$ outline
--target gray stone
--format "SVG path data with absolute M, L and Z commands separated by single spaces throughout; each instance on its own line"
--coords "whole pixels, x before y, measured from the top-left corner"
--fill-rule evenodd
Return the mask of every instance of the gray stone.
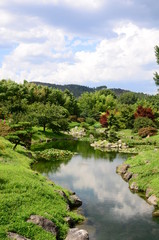
M 130 189 L 134 191 L 138 191 L 138 186 L 136 182 L 132 182 L 130 186 Z
M 123 165 L 119 165 L 116 169 L 116 172 L 120 174 L 125 174 L 128 169 L 130 166 L 131 165 L 125 164 L 121 164 Z
M 129 181 L 132 177 L 132 173 L 131 172 L 127 172 L 123 175 L 123 178 L 125 181 Z
M 147 188 L 146 193 L 146 198 L 149 198 L 150 194 L 152 190 L 151 188 Z
M 53 235 L 57 236 L 58 232 L 57 226 L 50 220 L 47 219 L 41 216 L 35 215 L 31 215 L 29 219 L 28 218 L 27 222 L 31 222 L 41 227 L 45 230 L 52 233 Z
M 74 229 L 70 229 L 67 236 L 65 240 L 89 240 L 89 236 L 87 231 L 85 230 L 80 229 L 76 228 L 72 228 Z
M 147 200 L 149 204 L 156 206 L 157 204 L 157 198 L 154 194 L 150 196 Z
M 29 239 L 24 237 L 18 234 L 11 232 L 8 233 L 8 238 L 16 240 L 31 240 Z
M 70 207 L 76 208 L 81 206 L 82 204 L 82 202 L 77 195 L 73 194 L 75 195 L 71 195 L 69 198 L 70 202 Z
M 73 228 L 71 227 L 75 226 L 75 221 L 70 217 L 65 217 L 65 220 L 69 226 L 69 227 Z
M 152 214 L 153 217 L 159 217 L 159 210 L 155 210 Z

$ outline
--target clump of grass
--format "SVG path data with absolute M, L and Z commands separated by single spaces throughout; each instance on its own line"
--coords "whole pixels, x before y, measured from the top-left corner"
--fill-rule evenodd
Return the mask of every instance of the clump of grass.
M 73 153 L 67 150 L 51 149 L 47 149 L 43 151 L 40 151 L 36 152 L 36 157 L 39 162 L 39 160 L 54 161 L 62 161 L 66 160 L 71 159 L 71 158 L 73 154 Z

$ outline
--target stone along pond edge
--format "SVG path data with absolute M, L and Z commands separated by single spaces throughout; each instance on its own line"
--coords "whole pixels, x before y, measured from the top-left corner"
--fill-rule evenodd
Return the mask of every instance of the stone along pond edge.
M 141 152 L 136 155 L 129 158 L 122 164 L 118 166 L 117 165 L 116 171 L 129 185 L 129 189 L 133 192 L 137 193 L 142 194 L 142 196 L 149 204 L 154 206 L 154 210 L 152 214 L 153 217 L 159 217 L 159 152 L 158 148 L 153 150 L 145 151 Z

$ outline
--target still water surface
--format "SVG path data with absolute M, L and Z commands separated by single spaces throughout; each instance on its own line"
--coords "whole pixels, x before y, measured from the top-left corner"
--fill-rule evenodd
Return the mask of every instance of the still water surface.
M 104 153 L 98 150 L 91 148 L 87 142 L 60 142 L 56 141 L 54 147 L 58 148 L 71 150 L 77 152 L 78 154 L 72 157 L 72 159 L 66 163 L 45 163 L 41 162 L 33 166 L 35 169 L 40 172 L 56 183 L 64 187 L 75 191 L 83 202 L 81 212 L 86 216 L 87 221 L 79 227 L 86 229 L 89 232 L 90 240 L 159 240 L 159 220 L 152 218 L 153 207 L 146 203 L 146 201 L 137 195 L 130 192 L 128 185 L 116 172 L 116 166 L 122 163 L 128 156 L 124 154 L 110 153 Z

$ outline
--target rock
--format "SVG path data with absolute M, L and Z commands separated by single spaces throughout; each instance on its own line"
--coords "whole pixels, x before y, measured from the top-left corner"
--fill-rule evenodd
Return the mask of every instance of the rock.
M 24 237 L 18 234 L 11 232 L 8 233 L 8 238 L 16 240 L 31 240 L 29 239 Z
M 146 193 L 146 198 L 149 198 L 150 194 L 152 190 L 151 188 L 147 188 Z
M 31 152 L 28 152 L 26 153 L 27 157 L 32 158 L 33 157 Z
M 150 160 L 146 160 L 145 162 L 146 164 L 150 164 Z
M 159 210 L 155 210 L 152 214 L 153 217 L 159 217 Z
M 82 201 L 78 198 L 78 196 L 74 194 L 75 195 L 71 195 L 69 198 L 70 202 L 70 207 L 75 208 L 80 207 L 82 205 Z
M 156 206 L 157 204 L 157 198 L 154 194 L 150 196 L 147 200 L 149 204 Z
M 47 219 L 41 216 L 35 215 L 31 215 L 29 219 L 28 218 L 27 222 L 31 222 L 37 225 L 42 227 L 45 230 L 52 233 L 53 235 L 57 236 L 58 232 L 57 226 L 50 220 Z
M 109 148 L 113 147 L 112 146 L 111 142 L 110 144 L 109 142 L 106 147 Z
M 72 228 L 74 229 L 70 229 L 67 236 L 65 240 L 89 240 L 89 236 L 87 231 L 85 230 L 80 229 L 76 228 Z
M 69 227 L 73 228 L 71 227 L 75 226 L 75 221 L 70 217 L 65 217 L 65 221 L 68 223 Z
M 136 182 L 132 182 L 130 186 L 130 189 L 134 191 L 138 191 L 138 186 Z
M 126 181 L 129 181 L 131 179 L 132 175 L 132 173 L 128 172 L 127 172 L 123 175 L 123 179 Z
M 123 165 L 119 165 L 116 169 L 116 172 L 120 174 L 125 174 L 128 169 L 130 166 L 131 165 L 125 164 L 121 164 Z

